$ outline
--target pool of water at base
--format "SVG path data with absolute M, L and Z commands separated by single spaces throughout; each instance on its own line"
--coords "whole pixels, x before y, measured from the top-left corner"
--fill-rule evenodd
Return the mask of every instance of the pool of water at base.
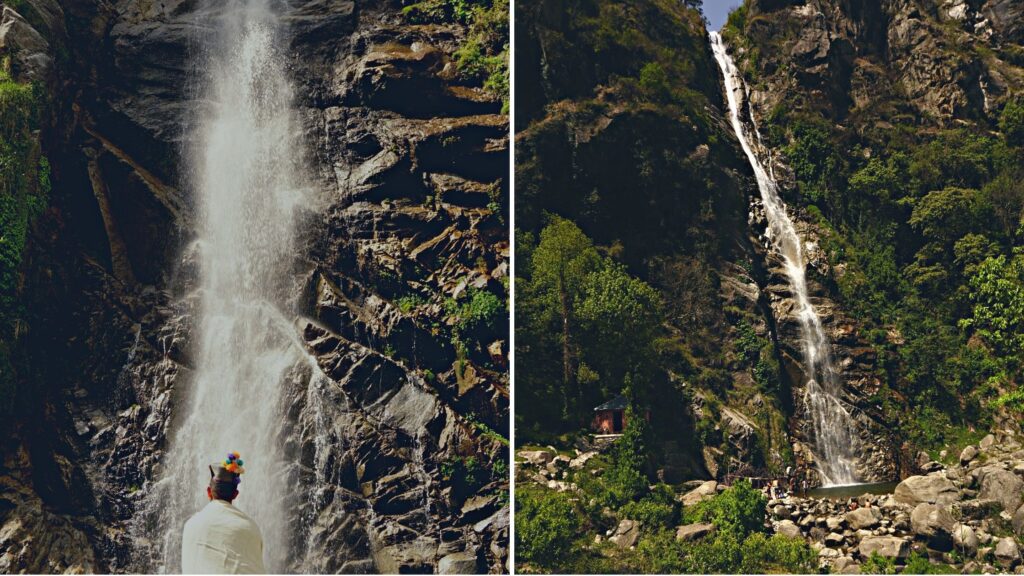
M 879 495 L 892 494 L 898 482 L 882 482 L 880 483 L 868 483 L 826 487 L 820 487 L 809 490 L 807 496 L 817 498 L 826 498 L 839 499 L 843 500 L 868 494 Z

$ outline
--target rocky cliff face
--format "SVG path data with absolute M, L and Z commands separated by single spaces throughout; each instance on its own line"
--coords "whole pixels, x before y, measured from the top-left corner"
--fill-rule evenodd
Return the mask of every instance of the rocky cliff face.
M 287 424 L 280 434 L 296 464 L 286 472 L 295 487 L 295 529 L 289 568 L 310 572 L 504 571 L 508 538 L 507 472 L 508 386 L 506 363 L 508 249 L 507 230 L 507 120 L 500 100 L 460 74 L 452 59 L 468 31 L 462 23 L 410 24 L 397 2 L 315 1 L 281 6 L 292 33 L 290 53 L 311 177 L 320 201 L 303 215 L 302 294 L 296 294 L 295 334 L 315 362 L 296 369 L 288 385 Z M 191 49 L 211 8 L 197 2 L 67 2 L 27 0 L 4 7 L 0 46 L 19 79 L 40 81 L 51 94 L 41 141 L 54 169 L 51 208 L 35 225 L 22 270 L 27 328 L 16 344 L 26 360 L 17 376 L 21 411 L 3 448 L 0 486 L 0 571 L 153 570 L 142 503 L 156 478 L 192 368 L 195 263 L 190 195 L 181 160 L 193 108 Z M 499 305 L 484 322 L 468 322 L 460 311 L 482 293 Z
M 918 114 L 924 119 L 941 122 L 957 119 L 981 119 L 997 108 L 1011 91 L 1020 87 L 1022 79 L 1016 45 L 1020 42 L 1019 3 L 1011 1 L 970 2 L 961 0 L 927 2 L 895 0 L 865 5 L 850 2 L 816 1 L 805 2 L 751 1 L 742 37 L 734 38 L 738 52 L 747 59 L 747 73 L 754 81 L 751 99 L 764 116 L 790 96 L 798 99 L 787 104 L 822 109 L 835 119 L 879 114 L 882 106 L 896 106 L 895 114 Z

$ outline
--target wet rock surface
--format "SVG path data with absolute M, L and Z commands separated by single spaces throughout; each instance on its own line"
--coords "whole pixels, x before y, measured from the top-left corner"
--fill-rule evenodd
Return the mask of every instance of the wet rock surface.
M 453 303 L 485 292 L 504 302 L 508 278 L 507 201 L 507 117 L 500 114 L 501 102 L 452 72 L 452 55 L 467 32 L 462 24 L 409 25 L 391 2 L 293 2 L 283 17 L 292 25 L 289 47 L 313 186 L 320 197 L 302 216 L 304 259 L 297 271 L 294 336 L 313 362 L 296 367 L 286 385 L 287 428 L 280 433 L 295 464 L 286 472 L 304 497 L 294 507 L 296 529 L 289 568 L 317 572 L 503 572 L 508 559 L 509 508 L 506 497 L 508 452 L 507 316 L 463 330 L 459 347 L 452 346 Z M 201 23 L 214 15 L 192 2 L 65 2 L 33 0 L 3 9 L 0 45 L 19 79 L 40 80 L 52 90 L 41 140 L 53 167 L 52 209 L 37 224 L 26 257 L 25 292 L 32 328 L 23 345 L 34 381 L 42 382 L 4 445 L 0 479 L 0 572 L 143 571 L 154 564 L 133 520 L 160 470 L 161 458 L 191 377 L 197 260 L 189 184 L 182 170 L 182 152 L 197 103 L 190 88 L 198 65 L 189 56 Z

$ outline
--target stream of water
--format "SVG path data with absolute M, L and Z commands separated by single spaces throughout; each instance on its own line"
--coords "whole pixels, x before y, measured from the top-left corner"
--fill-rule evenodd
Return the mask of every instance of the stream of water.
M 745 86 L 719 33 L 709 32 L 713 53 L 723 75 L 731 125 L 753 169 L 768 222 L 766 234 L 782 258 L 795 305 L 794 313 L 800 328 L 803 365 L 807 378 L 804 401 L 813 423 L 816 463 L 825 486 L 849 485 L 857 482 L 852 449 L 857 438 L 850 415 L 838 399 L 841 387 L 841 381 L 833 362 L 830 342 L 823 329 L 821 321 L 809 297 L 805 275 L 806 265 L 804 258 L 802 242 L 779 194 L 777 184 L 757 156 L 748 140 L 741 114 L 741 99 L 745 94 Z
M 301 145 L 288 70 L 280 47 L 289 43 L 272 0 L 206 0 L 203 35 L 199 40 L 199 106 L 186 164 L 190 169 L 198 211 L 198 251 L 200 259 L 200 306 L 195 322 L 194 373 L 176 410 L 175 429 L 170 433 L 161 475 L 143 505 L 149 512 L 150 570 L 171 573 L 180 570 L 180 541 L 183 522 L 207 503 L 208 464 L 224 459 L 228 451 L 240 451 L 246 467 L 235 504 L 255 520 L 263 532 L 266 568 L 273 573 L 286 570 L 291 533 L 287 496 L 294 488 L 285 484 L 288 466 L 281 449 L 285 418 L 282 407 L 286 376 L 303 358 L 295 340 L 289 296 L 294 291 L 295 211 L 304 201 L 305 190 L 301 185 Z

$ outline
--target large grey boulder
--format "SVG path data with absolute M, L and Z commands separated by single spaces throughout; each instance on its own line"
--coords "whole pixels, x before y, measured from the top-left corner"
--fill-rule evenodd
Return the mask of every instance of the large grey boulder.
M 677 527 L 676 539 L 682 541 L 691 541 L 700 539 L 713 533 L 716 528 L 713 524 L 707 523 L 697 523 Z
M 960 465 L 965 466 L 977 457 L 978 453 L 978 449 L 975 446 L 971 445 L 964 448 L 959 457 Z
M 1020 550 L 1013 537 L 1004 537 L 997 542 L 994 553 L 997 561 L 1002 565 L 1008 567 L 1012 567 L 1019 563 L 1021 559 Z
M 984 451 L 988 450 L 995 445 L 996 440 L 993 434 L 987 434 L 979 443 L 979 448 Z
M 904 504 L 915 505 L 923 503 L 940 504 L 951 504 L 959 499 L 958 491 L 952 482 L 937 473 L 926 476 L 911 476 L 899 483 L 894 492 L 893 496 L 896 501 Z
M 960 523 L 955 523 L 952 528 L 952 538 L 954 549 L 961 551 L 968 557 L 973 557 L 977 552 L 979 544 L 979 540 L 973 529 L 968 525 Z
M 928 547 L 939 550 L 950 550 L 953 543 L 952 532 L 955 522 L 947 507 L 933 504 L 924 503 L 918 505 L 911 514 L 911 526 L 914 533 L 928 541 Z
M 979 492 L 979 498 L 989 498 L 1001 502 L 1005 511 L 1016 511 L 1022 505 L 1022 493 L 1024 493 L 1024 480 L 1012 472 L 1000 469 L 991 471 L 981 476 L 981 488 Z
M 1015 534 L 1020 538 L 1024 538 L 1024 505 L 1021 505 L 1016 511 L 1012 517 L 1011 524 Z
M 438 564 L 438 574 L 475 574 L 479 573 L 476 555 L 469 552 L 459 552 L 461 553 L 450 554 L 441 558 Z
M 863 529 L 871 529 L 878 525 L 882 515 L 880 510 L 876 507 L 860 508 L 849 512 L 845 515 L 845 519 L 852 529 L 856 530 Z
M 904 559 L 908 557 L 910 550 L 910 546 L 908 541 L 895 536 L 866 536 L 861 541 L 858 547 L 859 554 L 865 559 L 871 556 L 872 553 L 876 553 L 885 558 L 895 558 Z
M 681 497 L 681 501 L 684 506 L 692 506 L 707 498 L 714 496 L 717 492 L 718 483 L 713 480 L 705 482 Z
M 609 540 L 616 544 L 620 548 L 625 549 L 630 548 L 636 544 L 640 536 L 640 527 L 639 523 L 629 519 L 622 519 L 619 523 L 613 535 L 609 537 Z
M 802 533 L 799 527 L 791 520 L 782 520 L 777 524 L 775 529 L 777 533 L 790 538 L 802 538 Z
M 554 454 L 551 452 L 543 450 L 521 450 L 516 453 L 517 457 L 534 466 L 542 466 L 554 459 Z

